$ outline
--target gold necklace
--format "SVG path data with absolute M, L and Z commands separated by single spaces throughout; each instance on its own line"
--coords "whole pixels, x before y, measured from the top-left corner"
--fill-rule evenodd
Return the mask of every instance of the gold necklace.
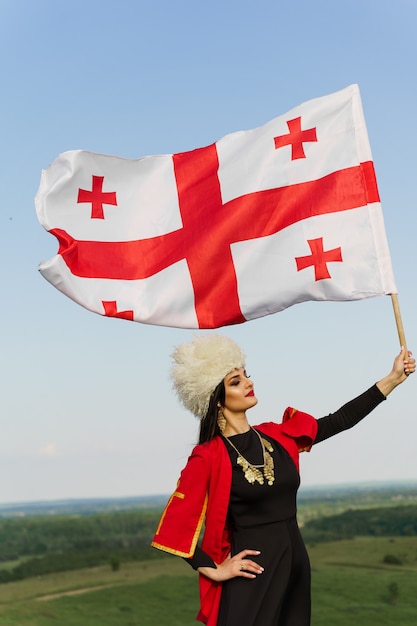
M 261 444 L 263 455 L 263 463 L 258 465 L 252 464 L 243 456 L 229 438 L 223 434 L 223 436 L 237 453 L 237 464 L 241 466 L 247 481 L 252 484 L 256 481 L 260 484 L 264 484 L 264 477 L 267 481 L 267 484 L 271 487 L 275 480 L 274 471 L 274 462 L 269 452 L 273 452 L 273 447 L 268 441 L 261 437 L 259 433 L 251 427 L 249 428 L 257 434 Z M 262 468 L 263 472 L 260 471 Z

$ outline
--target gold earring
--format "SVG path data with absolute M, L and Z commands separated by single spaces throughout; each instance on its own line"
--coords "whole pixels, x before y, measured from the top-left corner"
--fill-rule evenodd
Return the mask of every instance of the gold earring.
M 218 414 L 217 421 L 220 432 L 222 432 L 225 430 L 227 422 L 226 423 L 226 419 L 224 416 L 221 406 L 220 406 L 218 410 Z

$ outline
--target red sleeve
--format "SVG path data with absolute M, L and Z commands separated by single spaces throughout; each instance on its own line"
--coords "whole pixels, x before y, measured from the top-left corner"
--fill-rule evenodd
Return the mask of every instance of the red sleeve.
M 297 442 L 299 452 L 310 450 L 313 444 L 317 434 L 318 426 L 317 420 L 313 416 L 298 410 L 291 407 L 287 407 L 283 414 L 282 427 L 282 432 L 294 438 Z
M 312 416 L 290 407 L 285 410 L 283 417 L 283 423 L 279 424 L 272 422 L 265 423 L 258 426 L 261 431 L 275 439 L 285 448 L 292 458 L 299 471 L 299 453 L 310 450 L 317 434 L 317 420 Z
M 151 545 L 156 548 L 187 558 L 192 556 L 196 546 L 207 508 L 207 497 L 209 474 L 209 462 L 203 446 L 197 446 L 193 451 L 185 467 L 181 473 L 176 489 L 170 498 L 161 517 L 160 521 Z

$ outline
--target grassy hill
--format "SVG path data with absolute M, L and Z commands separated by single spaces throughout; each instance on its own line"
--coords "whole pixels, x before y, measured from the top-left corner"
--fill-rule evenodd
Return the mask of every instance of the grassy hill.
M 66 626 L 192 626 L 197 609 L 197 577 L 189 566 L 176 557 L 166 557 L 152 561 L 124 563 L 118 572 L 104 566 L 44 576 L 2 586 L 0 594 L 0 623 L 4 626 L 49 626 L 53 624 Z M 361 626 L 415 626 L 417 603 L 415 587 L 417 581 L 416 538 L 359 538 L 352 540 L 317 544 L 309 548 L 312 565 L 313 589 L 313 626 L 350 626 L 355 623 Z M 398 555 L 404 560 L 401 566 L 384 563 L 384 557 L 388 552 Z
M 127 502 L 124 509 L 114 502 L 81 502 L 78 511 L 73 501 L 62 503 L 61 510 L 67 514 L 58 514 L 56 505 L 47 502 L 47 510 L 38 504 L 24 515 L 20 504 L 18 517 L 13 515 L 10 506 L 0 522 L 0 604 L 0 626 L 134 626 L 190 626 L 194 624 L 198 601 L 197 575 L 182 559 L 164 555 L 148 546 L 165 500 L 157 501 Z M 415 626 L 417 610 L 417 490 L 413 485 L 388 486 L 335 489 L 323 488 L 301 493 L 300 514 L 303 524 L 302 531 L 311 557 L 313 593 L 313 626 L 347 626 L 354 623 L 360 626 Z

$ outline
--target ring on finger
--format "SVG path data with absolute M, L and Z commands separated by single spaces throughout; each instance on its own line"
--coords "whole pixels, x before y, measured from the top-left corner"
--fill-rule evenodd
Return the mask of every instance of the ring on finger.
M 243 561 L 242 561 L 240 569 L 242 572 L 245 568 L 245 565 Z

